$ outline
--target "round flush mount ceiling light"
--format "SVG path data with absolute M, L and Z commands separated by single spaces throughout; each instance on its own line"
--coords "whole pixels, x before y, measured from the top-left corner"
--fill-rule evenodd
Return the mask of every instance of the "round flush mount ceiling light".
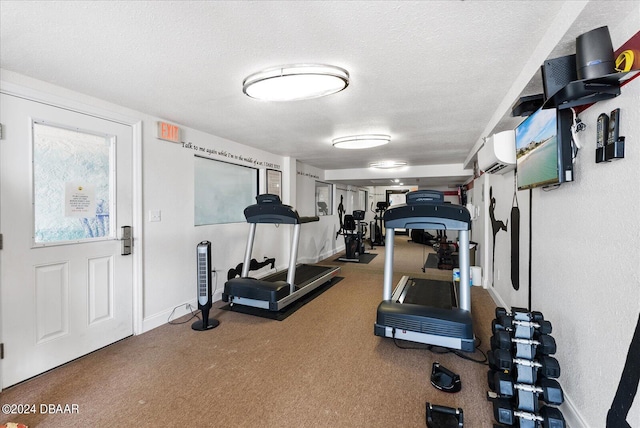
M 349 83 L 349 73 L 344 69 L 336 66 L 316 64 L 293 64 L 274 67 L 252 74 L 243 80 L 243 92 L 250 97 L 268 101 L 292 101 L 316 98 L 336 93 L 345 89 Z
M 390 136 L 378 134 L 369 134 L 367 135 L 359 135 L 336 138 L 332 142 L 334 147 L 344 149 L 363 149 L 375 147 L 390 143 Z
M 373 168 L 384 169 L 390 169 L 402 167 L 407 165 L 407 162 L 393 161 L 380 161 L 378 162 L 374 162 L 369 164 L 369 166 Z

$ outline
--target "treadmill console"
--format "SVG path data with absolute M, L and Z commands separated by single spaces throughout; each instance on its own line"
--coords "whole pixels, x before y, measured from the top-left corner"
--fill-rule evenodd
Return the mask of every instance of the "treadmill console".
M 432 190 L 419 190 L 415 191 L 409 192 L 406 195 L 406 205 L 431 204 L 444 204 L 444 193 L 440 191 Z
M 299 214 L 290 206 L 282 204 L 278 195 L 270 194 L 262 194 L 255 197 L 258 203 L 248 206 L 243 212 L 248 223 L 279 224 L 301 224 Z
M 274 194 L 263 194 L 256 196 L 257 203 L 260 204 L 281 204 L 281 200 L 279 196 Z
M 444 201 L 444 193 L 440 191 L 428 190 L 418 190 L 406 194 L 406 204 L 401 204 L 391 207 L 384 212 L 384 224 L 386 228 L 424 229 L 447 230 L 470 230 L 471 223 L 470 214 L 466 207 L 449 203 Z

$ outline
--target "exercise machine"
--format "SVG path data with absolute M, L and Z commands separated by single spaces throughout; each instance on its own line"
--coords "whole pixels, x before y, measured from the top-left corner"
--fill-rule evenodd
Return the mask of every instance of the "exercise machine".
M 372 249 L 374 245 L 383 246 L 385 245 L 385 238 L 383 232 L 384 222 L 383 218 L 384 216 L 384 212 L 389 208 L 389 203 L 385 201 L 377 202 L 376 209 L 372 210 L 375 214 L 374 221 L 371 222 L 370 227 L 370 238 Z
M 474 352 L 475 346 L 471 314 L 470 281 L 469 238 L 471 221 L 469 211 L 463 206 L 445 203 L 443 192 L 428 190 L 418 190 L 407 194 L 406 203 L 387 209 L 384 214 L 384 225 L 386 229 L 386 243 L 383 290 L 383 300 L 378 307 L 374 333 L 378 336 L 417 342 L 470 352 Z M 454 281 L 448 282 L 403 276 L 393 292 L 392 287 L 395 228 L 416 229 L 455 230 L 459 231 L 459 258 L 460 272 L 459 293 L 456 293 Z
M 345 215 L 342 229 L 338 231 L 337 235 L 343 235 L 345 242 L 345 255 L 337 260 L 348 262 L 360 262 L 360 255 L 367 254 L 364 242 L 364 237 L 366 233 L 366 223 L 362 221 L 365 217 L 365 211 L 361 210 L 354 210 L 352 215 Z
M 318 211 L 320 214 L 325 215 L 329 215 L 329 212 L 327 203 L 323 201 L 318 201 L 317 203 Z
M 452 270 L 455 266 L 454 253 L 458 251 L 458 248 L 456 244 L 451 242 L 448 242 L 446 234 L 442 234 L 438 244 L 434 248 L 438 255 L 438 269 Z
M 256 197 L 257 203 L 244 209 L 245 218 L 250 225 L 250 230 L 247 243 L 241 277 L 229 279 L 225 284 L 222 300 L 233 305 L 237 304 L 275 311 L 279 311 L 295 301 L 331 280 L 339 273 L 341 267 L 333 266 L 323 266 L 308 264 L 296 265 L 301 224 L 320 220 L 316 217 L 300 217 L 296 211 L 290 206 L 282 204 L 279 196 L 271 194 L 264 194 Z M 288 269 L 272 274 L 260 279 L 250 278 L 249 273 L 252 252 L 257 224 L 287 224 L 293 226 L 293 234 Z

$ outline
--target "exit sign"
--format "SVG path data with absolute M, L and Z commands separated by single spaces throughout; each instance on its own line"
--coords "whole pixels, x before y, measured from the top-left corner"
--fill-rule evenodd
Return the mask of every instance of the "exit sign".
M 158 122 L 158 138 L 160 139 L 177 143 L 180 143 L 180 129 L 178 126 L 174 125 L 164 122 Z

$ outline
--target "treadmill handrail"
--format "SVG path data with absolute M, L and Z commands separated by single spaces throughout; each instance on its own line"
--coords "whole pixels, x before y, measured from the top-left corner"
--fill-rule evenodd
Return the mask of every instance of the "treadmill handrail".
M 448 230 L 470 230 L 471 222 L 470 214 L 466 207 L 460 205 L 448 204 L 435 204 L 413 205 L 402 204 L 388 209 L 384 214 L 384 222 L 386 228 L 426 229 L 439 230 L 443 229 Z
M 256 204 L 248 206 L 243 212 L 248 223 L 273 224 L 300 224 L 301 220 L 296 210 L 290 206 L 282 204 L 272 203 L 274 204 Z

